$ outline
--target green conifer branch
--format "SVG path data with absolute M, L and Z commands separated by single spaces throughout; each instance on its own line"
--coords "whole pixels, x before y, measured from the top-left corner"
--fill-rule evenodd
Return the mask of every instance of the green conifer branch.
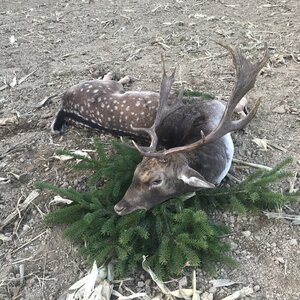
M 86 192 L 78 192 L 72 189 L 61 188 L 48 183 L 36 183 L 35 188 L 48 189 L 74 202 L 47 215 L 45 219 L 48 223 L 57 224 L 68 224 L 63 235 L 77 245 L 79 252 L 91 261 L 95 260 L 100 265 L 112 259 L 116 262 L 116 274 L 122 276 L 140 269 L 143 255 L 148 255 L 147 262 L 159 276 L 165 278 L 179 274 L 185 265 L 198 266 L 202 264 L 207 272 L 214 273 L 217 261 L 231 266 L 235 266 L 236 262 L 227 254 L 230 246 L 221 238 L 230 231 L 225 225 L 212 223 L 209 219 L 207 214 L 211 209 L 232 210 L 242 213 L 281 206 L 300 197 L 298 193 L 289 193 L 277 192 L 273 190 L 274 183 L 280 181 L 290 174 L 283 169 L 292 161 L 288 159 L 275 166 L 271 171 L 259 170 L 250 175 L 241 184 L 229 188 L 223 187 L 199 191 L 191 198 L 178 197 L 170 200 L 149 211 L 136 211 L 128 215 L 120 217 L 114 212 L 113 207 L 123 196 L 130 184 L 135 167 L 141 161 L 141 156 L 134 150 L 112 140 L 113 155 L 107 155 L 100 140 L 95 138 L 95 146 L 98 158 L 83 158 L 64 150 L 60 152 L 82 160 L 76 165 L 76 169 L 87 170 L 92 173 L 88 181 Z

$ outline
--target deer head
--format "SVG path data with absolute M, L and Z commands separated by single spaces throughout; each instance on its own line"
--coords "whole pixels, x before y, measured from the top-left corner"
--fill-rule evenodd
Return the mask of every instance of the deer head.
M 182 101 L 183 93 L 180 93 L 175 102 L 169 100 L 169 95 L 174 79 L 175 70 L 169 78 L 166 73 L 163 67 L 163 76 L 161 84 L 159 105 L 154 123 L 151 128 L 133 128 L 133 130 L 147 133 L 151 138 L 151 143 L 149 147 L 142 147 L 133 142 L 135 147 L 144 157 L 142 161 L 135 170 L 132 182 L 123 198 L 115 207 L 116 214 L 124 215 L 129 213 L 138 209 L 143 209 L 147 210 L 173 197 L 181 194 L 198 190 L 202 188 L 211 188 L 215 186 L 206 180 L 199 172 L 189 166 L 189 162 L 186 153 L 193 151 L 201 151 L 201 147 L 206 144 L 210 143 L 231 132 L 242 128 L 248 124 L 255 115 L 259 105 L 259 99 L 255 104 L 249 114 L 238 120 L 232 122 L 231 117 L 235 108 L 239 102 L 249 90 L 253 88 L 257 75 L 268 60 L 268 49 L 265 43 L 265 55 L 261 61 L 255 64 L 250 63 L 241 53 L 239 49 L 233 49 L 227 45 L 219 44 L 229 50 L 232 55 L 236 73 L 235 85 L 220 122 L 215 129 L 206 136 L 201 131 L 199 140 L 188 145 L 157 151 L 158 138 L 156 132 L 164 119 L 183 105 Z

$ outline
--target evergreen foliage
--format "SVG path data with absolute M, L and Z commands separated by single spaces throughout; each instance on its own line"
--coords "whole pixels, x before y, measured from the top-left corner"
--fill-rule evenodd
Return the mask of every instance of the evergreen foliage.
M 191 90 L 184 90 L 183 95 L 183 96 L 188 97 L 198 97 L 202 99 L 200 100 L 211 100 L 215 98 L 214 96 L 208 93 L 204 92 L 195 91 Z M 175 91 L 175 94 L 178 95 L 179 93 L 179 91 Z
M 121 276 L 140 270 L 143 255 L 147 255 L 147 262 L 157 275 L 163 278 L 179 274 L 185 265 L 196 267 L 202 264 L 209 273 L 213 274 L 216 262 L 221 262 L 231 266 L 235 265 L 235 261 L 225 253 L 229 250 L 228 244 L 222 240 L 222 236 L 228 233 L 228 228 L 221 224 L 215 224 L 208 219 L 207 212 L 212 209 L 231 209 L 243 214 L 249 210 L 256 211 L 261 208 L 270 208 L 282 205 L 295 199 L 300 194 L 278 193 L 273 191 L 271 187 L 277 181 L 290 175 L 282 169 L 291 161 L 288 159 L 279 164 L 271 171 L 259 170 L 252 174 L 238 186 L 205 190 L 198 192 L 192 197 L 179 197 L 168 201 L 149 211 L 136 211 L 128 215 L 120 217 L 114 212 L 113 207 L 122 197 L 130 184 L 134 170 L 141 157 L 136 151 L 112 140 L 113 155 L 106 155 L 101 142 L 95 138 L 98 159 L 89 159 L 64 151 L 58 153 L 71 155 L 82 160 L 75 168 L 94 171 L 87 183 L 87 190 L 83 192 L 62 188 L 43 182 L 34 184 L 37 188 L 50 190 L 74 202 L 50 213 L 45 218 L 46 222 L 53 224 L 68 224 L 63 234 L 79 247 L 79 252 L 91 261 L 97 260 L 98 266 L 112 259 L 116 262 L 116 273 Z
M 215 98 L 215 97 L 207 93 L 203 92 L 188 90 L 184 90 L 184 96 L 193 97 L 201 97 L 202 100 L 211 100 Z

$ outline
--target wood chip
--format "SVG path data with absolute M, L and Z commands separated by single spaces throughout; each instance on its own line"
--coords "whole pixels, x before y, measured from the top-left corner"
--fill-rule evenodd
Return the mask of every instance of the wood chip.
M 267 146 L 267 141 L 264 139 L 254 138 L 252 141 L 260 147 L 258 148 L 261 148 L 263 150 L 267 150 L 268 144 Z
M 287 112 L 285 107 L 286 106 L 282 105 L 280 106 L 279 106 L 272 110 L 274 112 L 280 114 L 285 114 Z
M 35 200 L 39 195 L 39 193 L 35 190 L 31 192 L 22 204 L 20 204 L 18 208 L 10 214 L 1 222 L 0 223 L 0 230 L 1 230 L 6 226 L 11 223 L 12 220 L 19 215 L 20 211 L 21 212 L 29 206 L 33 200 Z
M 22 79 L 18 80 L 18 85 L 19 85 L 29 78 L 29 77 L 37 71 L 37 69 L 35 69 L 35 70 L 21 78 Z
M 51 99 L 57 96 L 59 94 L 55 94 L 48 96 L 44 98 L 44 99 L 39 102 L 38 103 L 35 107 L 37 109 L 42 107 Z
M 209 282 L 213 284 L 213 287 L 219 288 L 220 287 L 225 287 L 237 284 L 241 284 L 243 282 L 238 282 L 232 281 L 228 279 L 214 279 L 216 280 L 212 280 Z
M 240 290 L 235 292 L 231 295 L 221 299 L 224 300 L 232 300 L 239 299 L 250 295 L 255 292 L 253 290 L 251 287 L 245 287 Z
M 4 126 L 8 124 L 13 124 L 17 123 L 18 119 L 15 115 L 14 117 L 2 118 L 0 118 L 0 126 Z

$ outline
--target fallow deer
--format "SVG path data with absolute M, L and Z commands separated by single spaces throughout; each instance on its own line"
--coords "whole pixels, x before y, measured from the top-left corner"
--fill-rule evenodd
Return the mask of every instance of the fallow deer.
M 141 163 L 137 166 L 130 186 L 121 201 L 114 206 L 117 214 L 124 215 L 138 209 L 149 209 L 175 196 L 205 188 L 211 188 L 219 184 L 229 171 L 234 153 L 234 148 L 230 133 L 246 126 L 255 115 L 259 105 L 259 99 L 249 114 L 238 120 L 231 120 L 235 108 L 248 91 L 253 88 L 257 75 L 268 60 L 268 49 L 265 43 L 265 52 L 262 60 L 255 64 L 250 63 L 241 53 L 238 48 L 234 49 L 226 45 L 220 44 L 231 52 L 236 72 L 236 78 L 234 87 L 229 100 L 226 105 L 224 101 L 214 100 L 204 101 L 197 97 L 183 97 L 183 92 L 176 96 L 170 93 L 176 71 L 168 78 L 164 69 L 160 93 L 146 92 L 124 92 L 122 84 L 111 80 L 109 76 L 101 80 L 90 81 L 73 87 L 67 91 L 63 97 L 63 107 L 58 113 L 52 125 L 52 131 L 60 131 L 65 118 L 71 118 L 91 127 L 110 132 L 117 135 L 127 135 L 131 136 L 150 135 L 151 143 L 149 147 L 142 147 L 133 142 L 135 147 L 144 157 Z

